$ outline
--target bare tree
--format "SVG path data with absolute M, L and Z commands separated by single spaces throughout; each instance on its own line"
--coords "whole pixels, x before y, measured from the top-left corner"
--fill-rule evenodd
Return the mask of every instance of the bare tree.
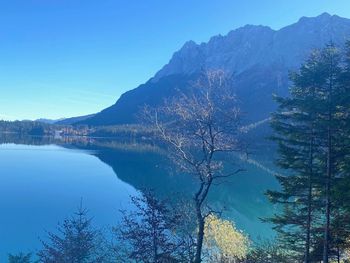
M 188 92 L 180 93 L 178 97 L 164 103 L 164 106 L 155 109 L 147 108 L 145 110 L 146 117 L 150 120 L 158 132 L 159 136 L 166 144 L 169 147 L 168 152 L 174 162 L 185 172 L 194 176 L 199 181 L 199 186 L 193 196 L 195 211 L 197 222 L 196 245 L 196 254 L 194 262 L 198 263 L 202 261 L 202 247 L 204 234 L 205 220 L 213 211 L 208 206 L 206 201 L 209 191 L 214 184 L 222 183 L 224 179 L 238 173 L 240 169 L 228 172 L 224 168 L 222 157 L 224 153 L 236 152 L 242 150 L 242 146 L 240 138 L 241 133 L 240 122 L 241 113 L 231 85 L 231 78 L 226 75 L 224 71 L 210 71 L 204 73 Z

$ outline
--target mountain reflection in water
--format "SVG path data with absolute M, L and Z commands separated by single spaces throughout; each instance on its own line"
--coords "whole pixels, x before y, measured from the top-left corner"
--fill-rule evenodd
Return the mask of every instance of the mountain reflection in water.
M 179 197 L 190 200 L 196 188 L 196 181 L 189 175 L 183 174 L 174 167 L 168 159 L 164 150 L 152 144 L 139 142 L 106 138 L 68 137 L 62 138 L 21 136 L 13 134 L 1 134 L 0 139 L 0 147 L 12 144 L 38 146 L 53 145 L 60 146 L 50 150 L 56 151 L 62 147 L 68 151 L 76 151 L 81 155 L 88 155 L 96 157 L 103 163 L 109 166 L 118 179 L 137 190 L 153 189 L 160 198 L 168 198 L 175 201 Z M 269 216 L 275 209 L 268 201 L 264 194 L 267 189 L 274 189 L 279 186 L 271 173 L 273 169 L 271 162 L 273 150 L 265 146 L 257 149 L 249 162 L 243 161 L 236 157 L 234 162 L 236 166 L 244 167 L 245 171 L 233 177 L 227 182 L 214 187 L 209 196 L 209 205 L 217 210 L 223 210 L 223 217 L 234 220 L 237 226 L 254 238 L 261 236 L 269 236 L 274 235 L 269 225 L 261 222 L 260 218 Z M 72 206 L 76 207 L 78 203 L 69 204 L 69 200 L 64 200 L 64 204 L 60 211 L 64 213 L 48 225 L 54 225 L 71 211 Z M 119 200 L 110 200 L 111 203 L 128 203 L 127 195 L 120 196 L 109 194 L 110 198 L 123 198 Z M 117 215 L 117 208 L 108 215 L 105 210 L 100 209 L 102 215 L 96 216 L 112 218 Z M 93 180 L 98 180 L 106 170 L 99 167 L 95 169 L 98 174 Z M 99 195 L 99 190 L 101 194 L 112 189 L 106 189 L 102 188 L 94 189 L 93 194 Z M 75 168 L 74 173 L 87 173 L 86 167 Z M 17 168 L 13 166 L 11 178 L 16 179 Z M 96 198 L 94 205 L 103 207 L 106 203 L 98 203 L 99 198 Z M 19 189 L 10 189 L 15 197 Z M 67 189 L 69 189 L 70 179 L 66 179 Z M 41 159 L 36 162 L 44 163 L 45 159 Z M 61 201 L 58 195 L 55 203 Z M 134 190 L 129 190 L 128 194 L 133 194 Z M 65 205 L 70 208 L 64 212 Z M 93 212 L 98 210 L 87 207 Z M 264 154 L 260 154 L 258 150 L 263 150 Z M 43 233 L 38 233 L 33 237 L 37 237 Z M 95 183 L 91 183 L 88 187 L 92 187 Z M 35 225 L 35 215 L 32 219 Z M 37 171 L 30 171 L 34 175 Z M 26 201 L 35 202 L 35 199 Z M 45 210 L 40 213 L 45 215 Z M 35 162 L 35 156 L 31 162 Z M 21 165 L 21 159 L 17 163 Z M 96 182 L 96 188 L 100 184 Z M 57 171 L 58 176 L 61 171 Z M 6 223 L 11 224 L 11 220 Z M 52 217 L 46 218 L 52 220 Z M 87 162 L 91 162 L 90 158 Z M 31 203 L 34 207 L 35 203 Z

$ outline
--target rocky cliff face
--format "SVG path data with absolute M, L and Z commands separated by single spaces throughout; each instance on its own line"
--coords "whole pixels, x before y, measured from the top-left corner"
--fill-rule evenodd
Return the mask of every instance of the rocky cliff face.
M 269 66 L 273 64 L 290 68 L 297 67 L 311 49 L 323 47 L 328 42 L 332 41 L 337 44 L 343 44 L 346 39 L 350 37 L 350 20 L 325 13 L 317 17 L 313 18 L 303 17 L 296 23 L 276 31 L 266 26 L 259 26 L 247 25 L 241 28 L 232 31 L 225 36 L 216 36 L 211 38 L 208 43 L 197 44 L 192 41 L 187 42 L 179 51 L 175 53 L 169 63 L 162 68 L 155 76 L 156 80 L 165 76 L 176 74 L 191 74 L 203 68 L 210 69 L 220 68 L 230 72 L 240 73 L 254 66 Z
M 242 103 L 242 108 L 247 114 L 247 121 L 255 121 L 267 117 L 275 106 L 272 100 L 272 93 L 283 95 L 288 95 L 288 71 L 297 69 L 313 48 L 321 48 L 331 41 L 339 46 L 344 45 L 345 41 L 350 38 L 350 20 L 325 13 L 317 17 L 311 18 L 303 17 L 296 23 L 278 30 L 274 30 L 265 26 L 247 25 L 230 32 L 225 36 L 218 35 L 213 37 L 206 43 L 197 44 L 192 41 L 187 42 L 179 51 L 175 52 L 169 63 L 162 68 L 151 80 L 135 89 L 122 95 L 116 104 L 99 113 L 95 116 L 83 122 L 96 125 L 129 123 L 136 122 L 135 115 L 140 107 L 146 104 L 153 106 L 161 103 L 162 99 L 174 95 L 175 89 L 185 89 L 189 82 L 197 76 L 202 69 L 221 69 L 234 74 L 236 92 Z

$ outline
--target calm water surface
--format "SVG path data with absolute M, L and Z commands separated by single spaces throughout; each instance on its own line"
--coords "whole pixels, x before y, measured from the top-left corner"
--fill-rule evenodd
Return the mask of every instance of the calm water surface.
M 4 261 L 7 253 L 15 253 L 19 251 L 35 251 L 40 246 L 39 237 L 44 238 L 47 231 L 55 230 L 57 223 L 74 212 L 82 199 L 84 204 L 89 210 L 94 219 L 94 224 L 103 227 L 108 227 L 116 224 L 120 216 L 118 210 L 130 208 L 129 196 L 137 194 L 137 190 L 152 188 L 161 196 L 174 196 L 179 193 L 190 198 L 191 194 L 195 188 L 195 183 L 187 175 L 179 175 L 171 166 L 164 156 L 156 152 L 146 150 L 142 151 L 138 148 L 125 150 L 121 146 L 112 148 L 88 145 L 81 147 L 49 145 L 26 145 L 20 140 L 21 144 L 7 143 L 0 144 L 0 262 Z M 221 208 L 225 206 L 224 216 L 235 221 L 237 226 L 253 237 L 272 235 L 271 227 L 260 222 L 259 217 L 264 217 L 270 215 L 274 209 L 265 198 L 264 193 L 268 188 L 276 188 L 277 184 L 270 171 L 264 167 L 271 169 L 270 158 L 266 153 L 256 155 L 258 163 L 239 163 L 247 170 L 225 184 L 214 188 L 210 196 L 210 202 L 213 207 Z
M 57 222 L 74 213 L 80 202 L 83 197 L 83 203 L 89 210 L 96 224 L 103 226 L 115 224 L 118 214 L 118 209 L 127 207 L 129 195 L 135 194 L 135 188 L 117 178 L 113 169 L 95 157 L 90 152 L 65 149 L 58 146 L 34 146 L 7 144 L 0 146 L 0 208 L 2 212 L 0 219 L 0 251 L 3 259 L 7 252 L 26 251 L 35 251 L 39 244 L 38 238 L 46 236 L 45 230 L 54 230 Z

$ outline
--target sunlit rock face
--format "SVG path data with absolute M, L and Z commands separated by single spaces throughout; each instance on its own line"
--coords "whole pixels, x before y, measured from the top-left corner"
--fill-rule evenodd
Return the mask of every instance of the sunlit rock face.
M 350 36 L 350 20 L 325 13 L 319 16 L 311 18 L 303 17 L 296 23 L 278 30 L 274 30 L 265 26 L 247 25 L 230 32 L 225 36 L 218 35 L 213 37 L 206 43 L 198 44 L 192 41 L 186 42 L 182 48 L 173 55 L 168 64 L 156 73 L 154 77 L 144 84 L 131 91 L 127 92 L 112 106 L 104 110 L 93 117 L 82 122 L 95 125 L 111 124 L 132 123 L 137 121 L 136 114 L 144 104 L 155 106 L 163 102 L 164 98 L 174 96 L 176 90 L 180 89 L 184 91 L 190 86 L 191 81 L 204 69 L 222 69 L 235 76 L 235 83 L 234 88 L 240 100 L 242 109 L 246 112 L 246 119 L 250 121 L 256 121 L 267 117 L 275 107 L 272 97 L 273 92 L 279 95 L 288 95 L 288 72 L 297 68 L 313 49 L 322 47 L 331 42 L 341 47 Z
M 175 53 L 169 63 L 162 68 L 155 76 L 155 80 L 173 74 L 192 74 L 204 68 L 209 69 L 213 69 L 220 68 L 233 73 L 240 73 L 252 67 L 257 66 L 283 65 L 289 68 L 297 67 L 300 63 L 310 51 L 315 48 L 319 48 L 332 41 L 336 44 L 342 45 L 350 36 L 350 20 L 325 13 L 317 17 L 313 18 L 303 17 L 296 23 L 276 31 L 266 26 L 260 26 L 248 25 L 230 32 L 225 36 L 218 35 L 213 37 L 206 43 L 197 44 L 192 41 L 187 42 L 179 51 Z

